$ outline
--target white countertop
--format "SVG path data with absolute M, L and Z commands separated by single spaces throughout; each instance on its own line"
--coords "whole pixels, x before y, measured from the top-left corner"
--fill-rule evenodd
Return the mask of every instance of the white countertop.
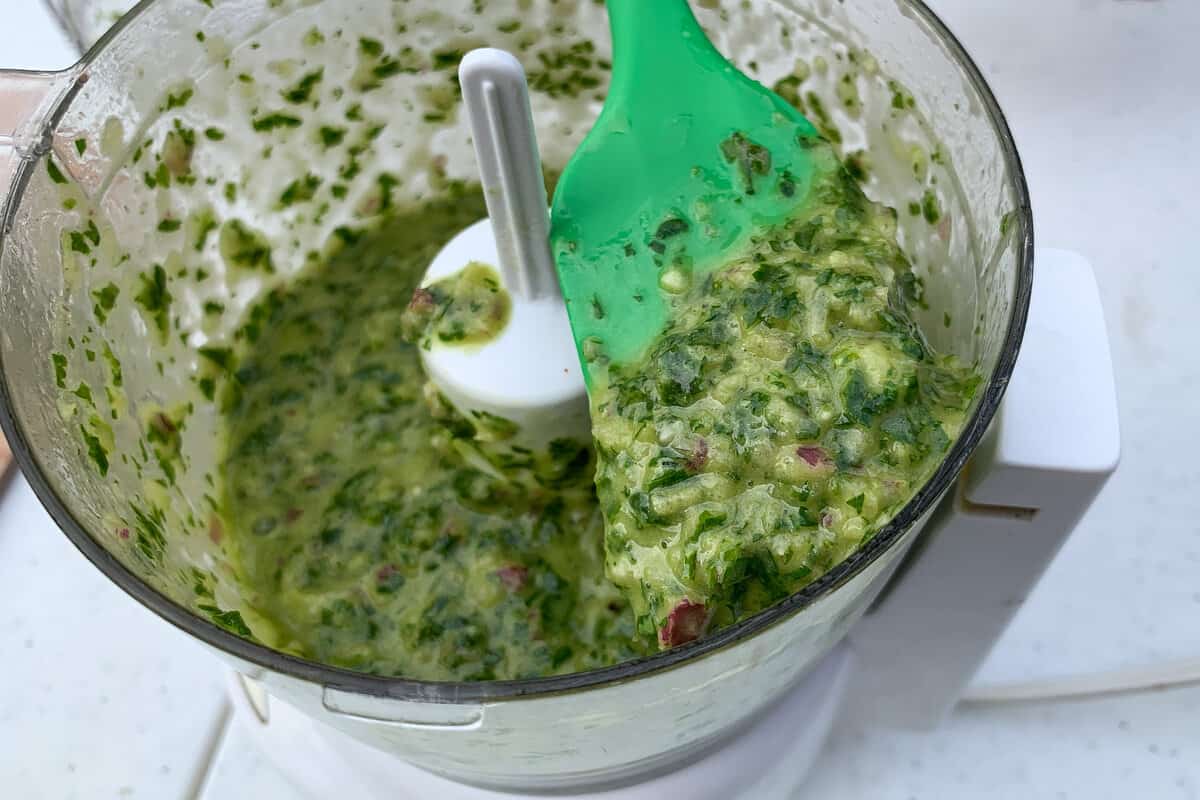
M 1090 258 L 1097 272 L 1113 344 L 1124 440 L 1123 464 L 981 671 L 980 682 L 1077 677 L 1200 661 L 1200 404 L 1200 264 L 1199 137 L 1200 3 L 1188 0 L 937 0 L 931 2 L 981 64 L 1008 115 L 1025 162 L 1033 196 L 1038 244 L 1076 249 Z M 220 664 L 200 646 L 138 606 L 88 565 L 48 519 L 19 475 L 0 499 L 0 642 L 7 688 L 0 698 L 0 796 L 18 798 L 291 798 L 297 795 L 228 719 Z M 940 731 L 924 734 L 839 730 L 821 761 L 807 793 L 813 797 L 893 800 L 948 798 L 1200 798 L 1200 687 L 1071 702 L 960 708 Z M 0 62 L 17 68 L 59 68 L 71 61 L 69 47 L 33 0 L 6 0 L 0 35 Z

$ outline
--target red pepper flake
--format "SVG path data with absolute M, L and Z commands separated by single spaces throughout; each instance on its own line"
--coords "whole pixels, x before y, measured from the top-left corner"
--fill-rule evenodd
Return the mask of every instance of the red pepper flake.
M 304 510 L 297 508 L 291 508 L 286 511 L 285 516 L 285 521 L 288 523 L 294 522 L 302 516 Z
M 540 608 L 532 607 L 528 609 L 526 616 L 530 626 L 531 631 L 530 638 L 534 641 L 544 641 L 544 635 L 541 629 L 541 617 Z
M 810 465 L 814 467 L 829 463 L 828 455 L 824 448 L 817 446 L 801 446 L 797 448 L 797 455 Z
M 950 218 L 947 214 L 941 220 L 937 227 L 937 233 L 943 242 L 949 242 L 951 234 L 951 222 Z
M 209 533 L 209 537 L 212 542 L 216 544 L 220 543 L 223 537 L 223 526 L 219 518 L 215 516 L 210 519 Z
M 122 540 L 126 540 L 130 538 L 130 530 L 127 528 L 121 528 L 116 531 L 117 536 Z
M 398 568 L 393 564 L 385 564 L 378 569 L 376 576 L 378 582 L 383 583 L 387 581 L 397 574 Z
M 432 292 L 425 288 L 419 287 L 414 292 L 408 305 L 408 309 L 416 311 L 423 311 L 432 309 L 435 305 L 435 298 Z
M 528 575 L 528 570 L 525 566 L 513 564 L 500 568 L 495 573 L 505 587 L 510 591 L 516 592 L 521 590 L 525 585 Z
M 697 440 L 689 457 L 684 464 L 686 470 L 693 473 L 701 471 L 705 466 L 708 460 L 709 448 L 707 441 L 701 436 Z
M 664 626 L 659 632 L 660 643 L 664 646 L 671 647 L 683 644 L 696 640 L 705 632 L 710 620 L 710 615 L 706 606 L 683 599 L 672 609 Z

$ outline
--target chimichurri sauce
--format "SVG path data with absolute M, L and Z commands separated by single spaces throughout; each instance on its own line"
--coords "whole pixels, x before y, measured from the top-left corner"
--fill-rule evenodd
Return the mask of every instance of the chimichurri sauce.
M 639 630 L 669 648 L 761 610 L 815 580 L 872 537 L 909 500 L 935 468 L 959 430 L 979 380 L 971 369 L 931 350 L 909 313 L 920 287 L 897 243 L 894 211 L 869 201 L 826 142 L 807 142 L 817 166 L 814 185 L 796 217 L 783 226 L 757 232 L 744 255 L 706 275 L 691 279 L 686 290 L 671 296 L 668 326 L 637 363 L 615 366 L 593 361 L 592 420 L 598 458 L 597 487 L 606 523 L 606 572 L 631 601 Z M 757 190 L 786 191 L 787 176 Z M 664 263 L 665 273 L 687 267 Z
M 511 316 L 512 304 L 510 295 L 503 287 L 499 274 L 492 266 L 472 261 L 455 274 L 414 290 L 404 320 L 405 337 L 428 349 L 434 341 L 448 345 L 479 345 L 495 339 L 505 328 Z
M 472 197 L 423 207 L 388 221 L 260 305 L 267 323 L 240 355 L 235 388 L 227 394 L 228 450 L 224 468 L 226 509 L 243 581 L 257 610 L 269 617 L 289 639 L 284 648 L 318 661 L 372 673 L 435 680 L 509 679 L 578 671 L 604 666 L 654 649 L 652 638 L 637 636 L 627 602 L 604 574 L 602 521 L 595 498 L 590 450 L 565 446 L 504 478 L 478 459 L 479 440 L 494 436 L 494 426 L 455 416 L 426 385 L 416 345 L 404 341 L 406 308 L 425 269 L 440 246 L 459 230 L 485 215 L 482 199 Z
M 463 419 L 426 383 L 417 352 L 434 337 L 449 344 L 482 341 L 502 328 L 509 307 L 490 270 L 477 265 L 433 287 L 417 288 L 423 271 L 445 240 L 486 214 L 480 197 L 455 198 L 397 214 L 258 306 L 256 333 L 239 354 L 236 380 L 226 394 L 228 437 L 224 495 L 243 578 L 255 607 L 285 633 L 284 648 L 312 659 L 372 673 L 435 680 L 510 679 L 581 671 L 684 643 L 757 612 L 818 578 L 872 537 L 921 488 L 959 431 L 979 380 L 970 368 L 932 351 L 910 316 L 921 289 L 896 241 L 894 211 L 870 202 L 824 143 L 813 151 L 820 164 L 804 211 L 785 225 L 757 232 L 742 255 L 707 275 L 684 275 L 686 264 L 663 265 L 686 280 L 663 282 L 670 304 L 669 324 L 636 364 L 591 364 L 594 448 L 560 441 L 542 454 L 495 446 L 511 434 L 504 419 Z

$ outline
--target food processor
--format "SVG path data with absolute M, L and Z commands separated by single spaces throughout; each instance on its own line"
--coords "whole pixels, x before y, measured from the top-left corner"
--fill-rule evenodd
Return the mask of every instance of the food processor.
M 1114 388 L 1099 297 L 1087 261 L 1067 251 L 1038 250 L 1036 280 L 1031 209 L 1016 147 L 995 99 L 960 44 L 918 0 L 699 0 L 692 5 L 715 45 L 751 75 L 805 108 L 839 147 L 871 197 L 897 209 L 900 240 L 921 281 L 920 323 L 935 347 L 974 364 L 983 378 L 967 424 L 935 473 L 901 512 L 845 562 L 777 605 L 694 643 L 591 672 L 520 681 L 427 682 L 362 674 L 283 653 L 276 630 L 242 598 L 216 502 L 222 356 L 245 334 L 254 302 L 397 207 L 470 193 L 476 167 L 453 76 L 463 53 L 483 45 L 512 51 L 527 68 L 536 133 L 548 171 L 562 169 L 605 97 L 610 54 L 604 5 L 590 0 L 144 0 L 100 38 L 77 65 L 56 73 L 0 72 L 0 422 L 23 472 L 58 525 L 95 566 L 146 607 L 211 648 L 231 667 L 234 702 L 286 773 L 319 797 L 356 786 L 367 797 L 520 797 L 532 793 L 580 797 L 785 797 L 794 792 L 835 718 L 848 715 L 871 724 L 931 725 L 944 715 L 1117 463 L 1119 445 Z

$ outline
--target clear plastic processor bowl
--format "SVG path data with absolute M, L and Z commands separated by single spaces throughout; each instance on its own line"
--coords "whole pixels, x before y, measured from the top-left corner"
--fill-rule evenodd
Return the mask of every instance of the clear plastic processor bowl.
M 668 767 L 731 733 L 800 679 L 862 614 L 980 440 L 1000 401 L 1020 344 L 1032 279 L 1032 233 L 1028 196 L 1017 152 L 996 100 L 962 48 L 931 11 L 918 0 L 697 0 L 693 5 L 718 47 L 748 73 L 800 100 L 862 171 L 868 194 L 898 209 L 902 241 L 926 287 L 922 321 L 935 345 L 973 362 L 985 379 L 964 431 L 937 472 L 905 508 L 855 555 L 794 596 L 709 638 L 650 657 L 583 674 L 512 682 L 436 683 L 366 675 L 315 663 L 272 649 L 272 627 L 244 603 L 224 549 L 228 536 L 215 516 L 220 414 L 210 396 L 218 367 L 204 353 L 227 346 L 254 301 L 393 208 L 445 195 L 473 178 L 474 160 L 453 77 L 462 52 L 486 44 L 516 52 L 529 72 L 538 137 L 548 169 L 561 169 L 600 108 L 608 77 L 609 40 L 604 4 L 590 0 L 211 0 L 145 0 L 108 32 L 77 65 L 58 73 L 0 73 L 0 421 L 25 474 L 58 525 L 97 568 L 151 610 L 207 645 L 279 697 L 339 729 L 425 768 L 478 784 L 533 789 L 610 783 Z M 168 476 L 155 458 L 151 419 L 163 409 L 186 412 L 176 473 Z M 269 244 L 273 271 L 233 268 L 220 257 L 222 237 Z M 286 99 L 317 69 L 323 78 L 299 104 Z M 312 193 L 308 201 L 281 208 L 278 199 L 294 185 Z

